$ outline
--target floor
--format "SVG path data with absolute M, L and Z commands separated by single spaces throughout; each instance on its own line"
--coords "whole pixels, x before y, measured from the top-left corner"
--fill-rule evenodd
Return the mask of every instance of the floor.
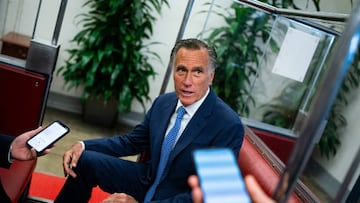
M 105 127 L 97 126 L 92 124 L 86 123 L 82 120 L 81 115 L 62 111 L 56 109 L 48 108 L 46 110 L 43 122 L 43 127 L 55 120 L 60 120 L 69 126 L 71 130 L 69 134 L 57 142 L 55 146 L 48 155 L 40 157 L 37 164 L 35 171 L 46 173 L 59 176 L 64 176 L 62 166 L 62 157 L 64 153 L 71 145 L 77 141 L 82 140 L 89 139 L 112 136 L 118 134 L 122 134 L 129 131 L 133 127 L 121 124 L 120 124 L 110 129 Z M 322 191 L 322 189 L 307 176 L 303 176 L 302 179 L 305 183 L 319 198 L 323 203 L 332 202 L 328 195 Z M 123 158 L 135 161 L 137 158 L 137 156 L 133 156 L 129 157 L 123 157 Z

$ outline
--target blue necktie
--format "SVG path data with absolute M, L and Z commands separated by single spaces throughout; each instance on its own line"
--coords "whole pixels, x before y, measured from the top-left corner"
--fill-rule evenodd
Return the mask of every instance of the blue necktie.
M 154 181 L 152 185 L 148 191 L 145 197 L 144 202 L 146 202 L 151 201 L 151 200 L 154 195 L 156 188 L 158 185 L 160 181 L 163 172 L 168 160 L 169 155 L 174 145 L 179 129 L 180 129 L 181 121 L 183 117 L 186 112 L 184 108 L 184 107 L 181 106 L 178 110 L 176 120 L 174 125 L 164 139 L 162 145 L 160 159 L 156 176 Z

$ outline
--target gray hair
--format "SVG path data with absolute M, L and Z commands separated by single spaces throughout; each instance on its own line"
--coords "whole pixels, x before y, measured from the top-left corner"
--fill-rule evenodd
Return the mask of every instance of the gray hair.
M 194 50 L 199 50 L 202 48 L 203 48 L 207 49 L 210 60 L 209 62 L 210 66 L 210 69 L 215 71 L 215 70 L 217 66 L 217 56 L 215 48 L 210 46 L 204 42 L 200 40 L 193 38 L 189 38 L 191 39 L 185 39 L 177 41 L 171 52 L 170 59 L 170 63 L 171 67 L 174 67 L 174 63 L 176 56 L 176 54 L 180 48 L 184 48 Z

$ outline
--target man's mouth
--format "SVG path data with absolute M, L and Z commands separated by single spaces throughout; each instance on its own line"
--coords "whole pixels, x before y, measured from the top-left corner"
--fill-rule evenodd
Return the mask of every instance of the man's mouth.
M 184 96 L 188 96 L 194 93 L 191 91 L 182 90 L 182 92 Z

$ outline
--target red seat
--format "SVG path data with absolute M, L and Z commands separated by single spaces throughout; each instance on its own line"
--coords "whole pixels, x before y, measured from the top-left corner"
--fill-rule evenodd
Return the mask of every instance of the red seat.
M 278 183 L 281 174 L 285 167 L 278 157 L 263 143 L 261 139 L 257 137 L 249 127 L 245 127 L 245 135 L 243 143 L 238 159 L 238 163 L 243 176 L 250 174 L 254 176 L 266 193 L 270 196 L 273 194 Z M 295 202 L 304 202 L 308 203 L 315 202 L 320 202 L 318 198 L 299 180 L 293 192 L 288 201 L 292 203 Z
M 41 123 L 44 101 L 44 97 L 46 89 L 46 81 L 45 76 L 31 72 L 25 70 L 12 65 L 8 65 L 0 62 L 0 110 L 1 114 L 0 119 L 0 133 L 15 136 L 17 136 L 24 132 L 37 128 Z M 15 161 L 9 169 L 0 168 L 0 177 L 4 188 L 12 202 L 18 202 L 22 197 L 26 198 L 27 192 L 31 178 L 32 173 L 36 165 L 36 160 L 23 162 Z
M 5 169 L 1 168 L 0 167 L 1 181 L 6 192 L 12 201 L 13 202 L 17 202 L 21 199 L 27 197 L 27 189 L 28 189 L 31 177 L 36 165 L 36 160 L 31 160 L 33 161 L 14 161 L 14 162 L 9 169 Z

